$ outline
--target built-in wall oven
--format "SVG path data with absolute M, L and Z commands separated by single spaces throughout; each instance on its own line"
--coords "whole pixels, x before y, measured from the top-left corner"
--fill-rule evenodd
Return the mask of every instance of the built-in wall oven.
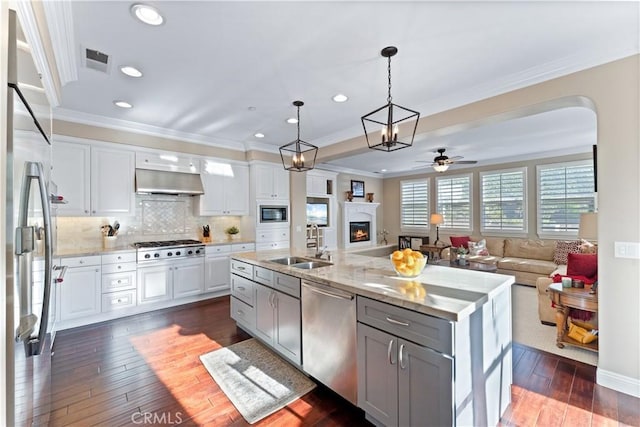
M 277 224 L 286 225 L 289 221 L 289 217 L 288 212 L 289 208 L 288 205 L 259 204 L 258 204 L 258 211 L 257 213 L 260 224 Z

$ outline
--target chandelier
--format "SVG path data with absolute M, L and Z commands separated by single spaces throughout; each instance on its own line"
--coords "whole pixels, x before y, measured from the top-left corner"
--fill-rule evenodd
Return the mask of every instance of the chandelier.
M 279 148 L 283 165 L 286 170 L 298 172 L 308 171 L 314 168 L 318 147 L 315 146 L 300 139 L 300 107 L 305 104 L 301 101 L 294 101 L 293 105 L 297 107 L 297 138 L 296 140 L 284 145 Z
M 361 118 L 366 138 L 369 148 L 388 152 L 412 146 L 420 114 L 419 112 L 392 103 L 391 88 L 391 57 L 397 54 L 398 49 L 393 46 L 383 48 L 380 54 L 388 59 L 388 91 L 387 104 L 366 115 Z M 379 137 L 375 135 L 382 125 Z

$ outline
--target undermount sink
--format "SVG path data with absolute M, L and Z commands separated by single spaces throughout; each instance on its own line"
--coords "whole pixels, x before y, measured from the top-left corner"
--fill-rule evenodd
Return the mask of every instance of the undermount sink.
M 288 257 L 279 258 L 268 260 L 271 262 L 289 266 L 302 269 L 310 269 L 328 266 L 333 265 L 333 264 L 329 262 L 316 260 L 312 260 L 305 258 L 293 256 Z
M 310 269 L 328 266 L 330 266 L 334 264 L 328 262 L 322 261 L 308 261 L 306 262 L 297 263 L 290 265 L 293 267 L 303 269 Z
M 293 256 L 289 256 L 291 257 L 287 257 L 268 260 L 271 262 L 289 266 L 294 264 L 301 263 L 309 262 L 310 260 L 309 259 Z

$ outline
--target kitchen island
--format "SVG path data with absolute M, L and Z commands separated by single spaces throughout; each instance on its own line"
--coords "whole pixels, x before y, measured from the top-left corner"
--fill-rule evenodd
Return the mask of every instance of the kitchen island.
M 245 252 L 231 256 L 232 316 L 241 327 L 273 348 L 305 372 L 317 379 L 315 363 L 324 363 L 322 358 L 306 356 L 305 345 L 319 341 L 311 335 L 320 329 L 305 325 L 309 318 L 300 307 L 305 307 L 305 287 L 316 287 L 323 293 L 349 293 L 354 295 L 354 309 L 358 313 L 352 317 L 344 312 L 343 330 L 334 330 L 336 340 L 325 339 L 327 360 L 345 349 L 344 342 L 353 332 L 355 344 L 350 359 L 358 362 L 351 370 L 357 383 L 356 397 L 352 400 L 349 393 L 337 392 L 364 410 L 369 420 L 379 425 L 496 425 L 510 402 L 512 373 L 511 294 L 512 276 L 430 265 L 415 279 L 397 277 L 387 256 L 370 256 L 348 251 L 335 251 L 330 265 L 307 269 L 275 263 L 274 259 L 295 256 L 309 258 L 305 252 L 287 251 Z M 269 327 L 264 327 L 265 300 L 274 311 L 269 313 Z M 321 377 L 321 381 L 333 389 L 333 384 Z M 278 283 L 287 283 L 287 289 L 279 288 Z M 279 325 L 279 318 L 287 320 Z M 333 348 L 339 344 L 342 350 Z

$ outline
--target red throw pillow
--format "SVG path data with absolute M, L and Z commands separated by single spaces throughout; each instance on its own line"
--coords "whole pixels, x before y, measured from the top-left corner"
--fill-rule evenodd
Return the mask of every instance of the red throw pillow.
M 589 278 L 597 277 L 597 254 L 587 254 L 569 253 L 567 259 L 568 259 L 567 266 L 567 276 L 583 276 Z
M 450 239 L 452 246 L 457 248 L 461 246 L 465 248 L 466 249 L 468 249 L 468 244 L 471 240 L 469 236 L 450 236 Z

